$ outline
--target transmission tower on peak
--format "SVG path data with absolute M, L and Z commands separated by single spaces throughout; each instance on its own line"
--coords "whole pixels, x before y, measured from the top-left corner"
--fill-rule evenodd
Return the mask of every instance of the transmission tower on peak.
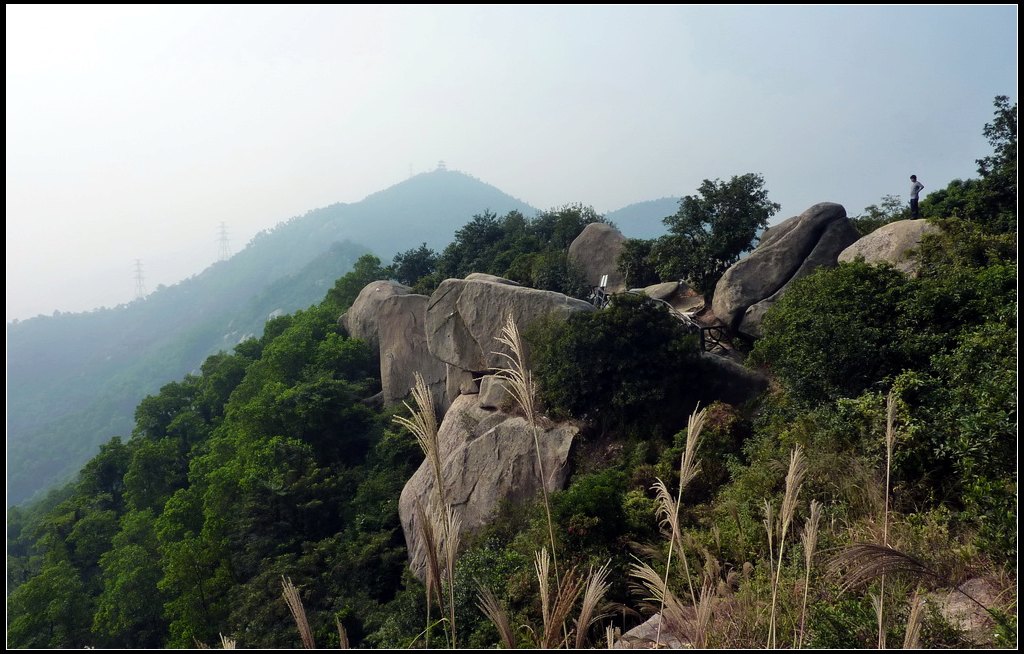
M 447 165 L 445 161 L 441 159 L 438 163 L 437 167 L 437 171 L 442 172 L 448 171 L 447 170 Z
M 230 258 L 229 239 L 226 224 L 221 222 L 218 229 L 218 261 L 224 261 Z
M 135 292 L 135 299 L 141 299 L 145 297 L 146 291 L 142 262 L 140 259 L 134 259 L 134 266 Z

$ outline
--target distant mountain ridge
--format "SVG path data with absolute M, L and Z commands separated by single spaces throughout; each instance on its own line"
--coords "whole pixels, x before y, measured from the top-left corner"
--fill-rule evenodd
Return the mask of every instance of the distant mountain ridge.
M 71 476 L 111 436 L 129 437 L 134 407 L 146 395 L 198 368 L 207 355 L 232 347 L 248 335 L 258 336 L 271 312 L 290 313 L 320 301 L 336 279 L 346 273 L 359 256 L 371 250 L 387 263 L 395 253 L 426 243 L 437 250 L 447 244 L 456 230 L 482 211 L 536 213 L 531 206 L 463 173 L 440 170 L 412 177 L 355 203 L 340 203 L 307 212 L 256 235 L 242 251 L 175 285 L 160 288 L 142 300 L 108 309 L 36 317 L 7 325 L 8 349 L 8 505 L 15 504 Z
M 676 213 L 679 207 L 679 197 L 665 197 L 658 199 L 634 203 L 620 209 L 606 213 L 604 217 L 615 223 L 621 232 L 629 238 L 650 239 L 664 235 L 667 231 L 662 219 Z

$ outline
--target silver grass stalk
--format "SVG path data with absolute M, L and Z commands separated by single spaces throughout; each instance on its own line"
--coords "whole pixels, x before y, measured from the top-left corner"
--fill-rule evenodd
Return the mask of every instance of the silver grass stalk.
M 891 463 L 895 440 L 896 398 L 892 389 L 887 397 L 886 428 L 885 438 L 886 448 L 886 471 L 884 495 L 883 532 L 882 545 L 888 547 L 888 539 L 889 503 Z M 879 598 L 877 611 L 878 623 L 878 649 L 884 648 L 885 640 L 884 614 L 885 577 L 883 573 L 880 580 Z
M 350 647 L 347 631 L 340 621 L 340 620 L 336 615 L 335 617 L 336 625 L 339 637 L 339 649 L 349 649 Z
M 670 543 L 663 584 L 667 587 L 674 546 L 678 542 L 684 565 L 684 570 L 692 602 L 695 608 L 697 604 L 686 555 L 682 541 L 682 532 L 680 528 L 679 513 L 683 491 L 699 472 L 699 464 L 695 460 L 700 441 L 700 435 L 706 421 L 707 409 L 695 409 L 688 420 L 686 441 L 680 463 L 680 481 L 677 496 L 674 502 L 666 484 L 659 478 L 653 488 L 657 493 L 658 513 L 663 525 L 669 525 L 671 532 Z M 660 638 L 663 621 L 659 621 L 658 629 L 656 635 L 655 648 L 660 647 Z
M 801 614 L 799 634 L 797 642 L 797 649 L 802 648 L 805 631 L 805 622 L 809 589 L 810 572 L 818 538 L 818 532 L 821 515 L 822 504 L 816 500 L 812 500 L 810 506 L 810 517 L 806 520 L 804 531 L 801 537 L 804 551 L 805 565 L 805 576 L 804 591 Z
M 316 648 L 311 629 L 308 622 L 302 601 L 298 591 L 289 578 L 282 576 L 282 586 L 283 590 L 282 594 L 291 612 L 304 647 L 308 649 L 314 649 Z
M 443 507 L 446 503 L 446 492 L 441 467 L 441 461 L 438 437 L 438 425 L 433 403 L 429 390 L 421 374 L 416 371 L 415 376 L 415 384 L 412 390 L 412 395 L 417 409 L 413 409 L 408 403 L 403 403 L 411 414 L 411 419 L 403 416 L 394 416 L 393 421 L 406 428 L 414 435 L 433 471 L 435 480 L 435 489 L 438 505 Z
M 672 591 L 668 588 L 659 574 L 645 562 L 638 560 L 630 565 L 629 574 L 639 581 L 639 586 L 645 594 L 644 601 L 657 602 L 661 607 L 660 624 L 668 624 L 668 630 L 676 629 L 685 624 L 686 618 L 682 604 Z
M 503 647 L 507 649 L 515 649 L 516 643 L 513 629 L 507 612 L 501 605 L 492 591 L 488 587 L 478 586 L 478 606 L 482 612 L 492 623 L 498 631 Z
M 591 567 L 587 576 L 580 612 L 576 622 L 576 634 L 575 645 L 576 649 L 582 649 L 586 642 L 587 633 L 592 625 L 603 617 L 599 608 L 611 586 L 607 581 L 611 559 L 596 571 Z
M 790 463 L 786 478 L 786 488 L 780 513 L 777 561 L 775 568 L 775 577 L 772 586 L 772 596 L 769 629 L 770 648 L 777 647 L 776 630 L 776 621 L 778 590 L 781 579 L 781 571 L 785 546 L 785 540 L 789 527 L 792 522 L 800 491 L 806 471 L 806 467 L 800 446 L 796 445 L 791 452 Z
M 506 360 L 506 364 L 497 371 L 496 375 L 505 382 L 505 386 L 524 412 L 530 423 L 534 441 L 538 471 L 541 478 L 541 486 L 556 582 L 560 584 L 560 578 L 556 545 L 547 486 L 548 482 L 541 455 L 539 440 L 539 432 L 535 407 L 536 391 L 531 372 L 526 366 L 525 348 L 519 331 L 513 316 L 509 314 L 497 341 L 509 348 L 511 354 L 497 351 L 493 352 Z
M 919 641 L 924 615 L 924 602 L 920 592 L 920 587 L 915 592 L 910 601 L 910 608 L 903 645 L 903 649 L 915 649 L 919 648 Z

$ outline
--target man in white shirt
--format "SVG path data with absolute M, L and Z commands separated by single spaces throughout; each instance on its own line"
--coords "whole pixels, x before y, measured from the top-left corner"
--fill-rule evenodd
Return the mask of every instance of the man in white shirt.
M 911 218 L 916 219 L 920 217 L 919 212 L 919 192 L 925 187 L 917 179 L 916 175 L 910 175 L 911 184 L 910 199 Z

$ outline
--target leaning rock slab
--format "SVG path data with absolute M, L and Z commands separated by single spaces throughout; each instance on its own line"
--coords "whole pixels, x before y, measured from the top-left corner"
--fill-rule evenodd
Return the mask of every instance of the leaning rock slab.
M 427 307 L 426 334 L 429 350 L 433 356 L 462 370 L 482 372 L 504 365 L 506 361 L 494 352 L 503 347 L 496 341 L 508 315 L 512 315 L 520 330 L 527 328 L 532 322 L 546 315 L 565 317 L 577 311 L 594 311 L 589 303 L 557 293 L 477 279 L 471 280 L 448 279 L 443 281 L 431 297 Z
M 821 266 L 834 266 L 841 251 L 857 239 L 857 232 L 847 218 L 845 210 L 840 204 L 820 202 L 798 216 L 793 217 L 765 231 L 759 244 L 746 258 L 742 259 L 728 269 L 717 284 L 712 305 L 713 313 L 731 329 L 748 330 L 743 333 L 759 332 L 760 317 L 787 284 Z M 753 311 L 750 316 L 745 316 L 748 309 L 774 296 L 770 303 Z M 746 325 L 739 324 L 746 318 Z
M 626 289 L 623 275 L 618 271 L 618 262 L 626 237 L 614 227 L 601 223 L 589 223 L 570 245 L 568 249 L 568 258 L 581 268 L 589 285 L 598 286 L 603 275 L 608 275 L 608 282 L 605 288 L 609 292 L 620 292 Z
M 920 265 L 912 253 L 920 244 L 925 234 L 941 232 L 941 228 L 923 219 L 898 221 L 884 225 L 860 239 L 842 251 L 838 258 L 839 262 L 850 262 L 862 257 L 867 264 L 887 263 L 907 274 L 915 275 Z

